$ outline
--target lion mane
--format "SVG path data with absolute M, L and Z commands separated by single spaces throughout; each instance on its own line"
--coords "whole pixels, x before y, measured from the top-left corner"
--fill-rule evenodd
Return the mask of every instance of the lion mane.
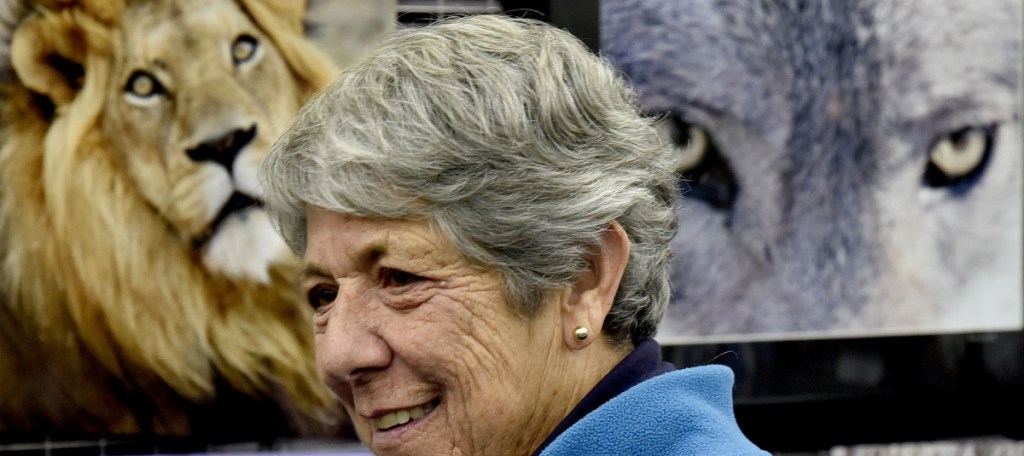
M 321 435 L 336 432 L 345 419 L 315 370 L 309 309 L 296 285 L 299 261 L 286 255 L 248 258 L 239 268 L 221 267 L 212 243 L 221 225 L 235 224 L 231 237 L 262 216 L 254 189 L 230 190 L 243 204 L 214 217 L 204 196 L 225 194 L 210 192 L 208 182 L 243 182 L 242 164 L 226 161 L 227 172 L 199 156 L 211 150 L 209 138 L 224 132 L 211 130 L 197 140 L 196 130 L 239 115 L 206 115 L 241 105 L 243 91 L 231 85 L 188 84 L 188 78 L 159 86 L 170 64 L 160 58 L 192 59 L 196 56 L 170 54 L 145 61 L 158 66 L 150 73 L 134 73 L 127 86 L 118 72 L 132 62 L 133 32 L 163 30 L 165 41 L 178 32 L 156 19 L 163 13 L 184 25 L 190 8 L 233 8 L 246 28 L 232 47 L 234 67 L 217 77 L 249 80 L 269 96 L 247 98 L 253 112 L 271 119 L 223 136 L 234 141 L 243 133 L 255 144 L 231 160 L 255 162 L 309 95 L 330 81 L 336 70 L 302 35 L 303 2 L 292 0 L 21 0 L 12 34 L 0 51 L 12 68 L 0 88 L 0 289 L 0 431 L 25 430 L 66 433 L 238 436 Z M 174 129 L 155 131 L 135 126 L 159 103 L 178 113 Z M 273 242 L 259 236 L 244 239 L 237 251 L 260 251 Z M 288 76 L 274 80 L 275 64 Z M 204 99 L 222 97 L 215 110 Z M 184 185 L 176 177 L 200 182 Z M 131 138 L 152 138 L 137 145 Z M 180 149 L 156 146 L 181 143 Z M 9 7 L 0 16 L 13 18 Z

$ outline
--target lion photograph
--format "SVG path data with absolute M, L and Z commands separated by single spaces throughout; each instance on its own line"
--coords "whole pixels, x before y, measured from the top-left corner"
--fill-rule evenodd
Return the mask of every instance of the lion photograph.
M 288 0 L 12 0 L 0 8 L 3 37 L 0 70 L 0 328 L 0 432 L 30 431 L 52 435 L 152 435 L 230 438 L 268 438 L 285 435 L 334 435 L 345 422 L 331 393 L 321 384 L 313 362 L 310 308 L 296 286 L 299 264 L 263 211 L 256 170 L 265 153 L 308 97 L 336 75 L 335 65 L 303 35 L 304 1 Z

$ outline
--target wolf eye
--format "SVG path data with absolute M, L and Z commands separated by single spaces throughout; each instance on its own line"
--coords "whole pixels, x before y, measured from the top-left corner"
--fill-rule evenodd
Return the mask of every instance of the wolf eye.
M 243 34 L 238 36 L 232 44 L 231 53 L 235 65 L 239 65 L 253 59 L 256 54 L 258 47 L 258 42 L 255 37 L 247 34 Z
M 707 134 L 699 127 L 687 124 L 674 115 L 671 115 L 662 119 L 656 124 L 659 134 L 667 141 L 674 146 L 675 160 L 674 166 L 677 171 L 693 169 L 699 165 L 707 153 L 708 147 Z
M 323 284 L 319 284 L 312 287 L 307 293 L 307 301 L 311 307 L 315 310 L 319 309 L 324 306 L 333 302 L 337 297 L 338 292 L 336 288 Z
M 924 183 L 932 187 L 945 187 L 976 178 L 983 170 L 991 152 L 992 134 L 992 127 L 966 127 L 943 136 L 936 141 L 929 153 L 929 161 L 925 171 Z
M 131 75 L 126 83 L 124 91 L 129 94 L 139 98 L 149 98 L 166 92 L 163 87 L 153 75 L 145 71 L 139 70 L 135 70 Z
M 656 124 L 657 129 L 664 139 L 674 146 L 676 174 L 685 181 L 681 184 L 685 197 L 700 199 L 716 209 L 725 210 L 732 207 L 738 192 L 738 186 L 734 173 L 726 160 L 720 153 L 706 131 L 702 128 L 684 121 L 672 112 L 662 116 Z

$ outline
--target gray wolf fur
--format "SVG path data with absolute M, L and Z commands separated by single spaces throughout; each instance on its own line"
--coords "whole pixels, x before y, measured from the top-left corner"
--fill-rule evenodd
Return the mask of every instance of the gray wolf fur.
M 641 104 L 653 115 L 660 115 L 685 156 L 705 133 L 708 142 L 702 161 L 680 164 L 683 199 L 673 267 L 674 296 L 660 334 L 665 340 L 707 340 L 711 338 L 869 335 L 1010 329 L 1021 326 L 1022 201 L 1020 97 L 1021 59 L 1021 2 L 1012 0 L 748 1 L 606 0 L 602 3 L 602 53 L 623 71 L 641 94 Z

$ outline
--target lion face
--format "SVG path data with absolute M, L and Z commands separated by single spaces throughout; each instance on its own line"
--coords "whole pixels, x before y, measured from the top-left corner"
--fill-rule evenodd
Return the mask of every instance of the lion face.
M 179 0 L 128 3 L 115 40 L 122 42 L 113 60 L 101 126 L 138 191 L 185 241 L 200 250 L 202 261 L 210 270 L 238 278 L 267 279 L 267 265 L 290 259 L 290 253 L 260 206 L 261 189 L 257 180 L 257 165 L 300 106 L 304 94 L 289 67 L 266 33 L 232 0 Z
M 299 266 L 262 211 L 256 169 L 270 145 L 312 92 L 328 83 L 337 70 L 303 35 L 302 0 L 23 0 L 10 41 L 11 79 L 0 79 L 0 250 L 0 372 L 20 371 L 18 376 L 0 375 L 0 426 L 50 429 L 64 433 L 188 435 L 252 435 L 264 438 L 279 432 L 309 434 L 337 432 L 345 422 L 330 391 L 321 383 L 314 362 L 309 309 L 295 283 Z

